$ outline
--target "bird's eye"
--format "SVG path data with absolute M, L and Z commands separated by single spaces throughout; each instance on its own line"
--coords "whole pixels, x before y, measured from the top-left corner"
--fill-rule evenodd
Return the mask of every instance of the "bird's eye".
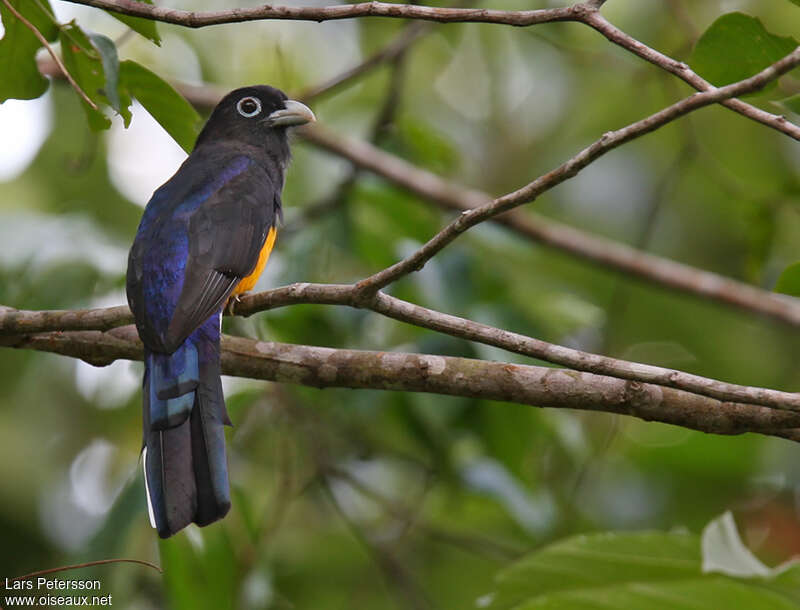
M 254 97 L 243 97 L 237 104 L 237 110 L 241 116 L 249 118 L 258 115 L 261 111 L 261 103 L 259 99 Z

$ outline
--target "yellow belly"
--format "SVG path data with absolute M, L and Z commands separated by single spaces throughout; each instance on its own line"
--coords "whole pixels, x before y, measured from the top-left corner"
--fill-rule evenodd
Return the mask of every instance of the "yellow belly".
M 277 233 L 275 227 L 271 227 L 269 231 L 264 244 L 260 252 L 257 263 L 253 271 L 247 276 L 243 278 L 233 290 L 232 295 L 237 295 L 249 291 L 254 287 L 266 264 L 274 245 Z

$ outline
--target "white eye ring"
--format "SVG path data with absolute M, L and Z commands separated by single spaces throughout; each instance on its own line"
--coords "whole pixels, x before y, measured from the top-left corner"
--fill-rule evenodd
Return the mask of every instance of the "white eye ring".
M 257 115 L 261 113 L 262 107 L 259 98 L 247 96 L 239 100 L 236 107 L 239 114 L 244 117 L 249 118 Z M 249 102 L 255 103 L 255 110 L 248 112 L 243 109 L 244 104 Z

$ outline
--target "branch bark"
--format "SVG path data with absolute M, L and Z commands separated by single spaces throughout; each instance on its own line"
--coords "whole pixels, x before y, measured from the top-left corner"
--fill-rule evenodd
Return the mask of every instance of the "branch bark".
M 581 371 L 609 376 L 633 382 L 650 383 L 730 402 L 754 404 L 776 409 L 800 412 L 800 394 L 728 383 L 676 370 L 622 360 L 580 351 L 493 327 L 419 306 L 380 292 L 366 303 L 360 301 L 357 284 L 315 284 L 301 283 L 242 297 L 240 302 L 234 305 L 234 314 L 248 316 L 254 313 L 285 306 L 300 304 L 320 304 L 362 307 L 396 320 L 466 340 L 478 342 Z M 21 312 L 7 308 L 0 312 L 0 345 L 15 347 L 26 345 L 29 339 L 19 336 L 24 332 L 31 336 L 46 331 L 109 329 L 133 321 L 128 307 L 117 307 L 107 310 Z M 94 353 L 87 344 L 79 357 L 97 365 L 106 364 L 102 351 Z
M 466 340 L 478 342 L 576 370 L 679 389 L 731 402 L 751 403 L 778 409 L 800 411 L 800 394 L 728 383 L 672 369 L 622 360 L 569 348 L 419 306 L 380 292 L 367 304 L 358 303 L 358 285 L 344 285 L 304 284 L 300 283 L 257 294 L 243 296 L 233 313 L 247 316 L 260 311 L 293 304 L 311 304 L 318 303 L 351 306 L 361 306 L 396 320 Z
M 334 387 L 422 392 L 511 402 L 539 407 L 564 408 L 630 415 L 647 421 L 658 421 L 710 433 L 729 435 L 756 432 L 799 440 L 800 414 L 761 406 L 726 402 L 676 389 L 577 371 L 433 355 L 336 349 L 259 341 L 224 335 L 222 342 L 222 370 L 224 374 L 322 388 Z M 142 360 L 142 346 L 132 325 L 106 331 L 81 331 L 40 333 L 3 341 L 6 346 L 50 352 L 83 359 L 93 363 L 109 363 L 117 359 Z
M 0 337 L 27 334 L 46 331 L 95 330 L 104 331 L 115 327 L 133 323 L 133 317 L 127 305 L 113 307 L 84 310 L 68 310 L 26 311 L 0 305 Z
M 249 8 L 238 8 L 216 11 L 188 11 L 141 3 L 135 0 L 67 0 L 72 2 L 118 13 L 193 28 L 198 28 L 222 24 L 261 20 L 288 20 L 323 21 L 369 17 L 412 19 L 440 22 L 472 22 L 491 23 L 518 26 L 527 26 L 548 22 L 577 20 L 581 13 L 596 9 L 596 1 L 561 8 L 515 11 L 466 8 L 449 8 L 407 4 L 398 4 L 379 2 L 368 2 L 320 7 L 275 6 L 265 5 Z

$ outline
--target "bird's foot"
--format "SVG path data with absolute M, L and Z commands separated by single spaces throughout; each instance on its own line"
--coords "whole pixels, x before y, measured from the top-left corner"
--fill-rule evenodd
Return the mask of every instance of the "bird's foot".
M 239 294 L 231 295 L 228 300 L 226 305 L 224 309 L 227 314 L 228 315 L 232 316 L 236 315 L 235 310 L 236 306 L 241 302 L 240 295 L 246 293 L 241 293 Z

